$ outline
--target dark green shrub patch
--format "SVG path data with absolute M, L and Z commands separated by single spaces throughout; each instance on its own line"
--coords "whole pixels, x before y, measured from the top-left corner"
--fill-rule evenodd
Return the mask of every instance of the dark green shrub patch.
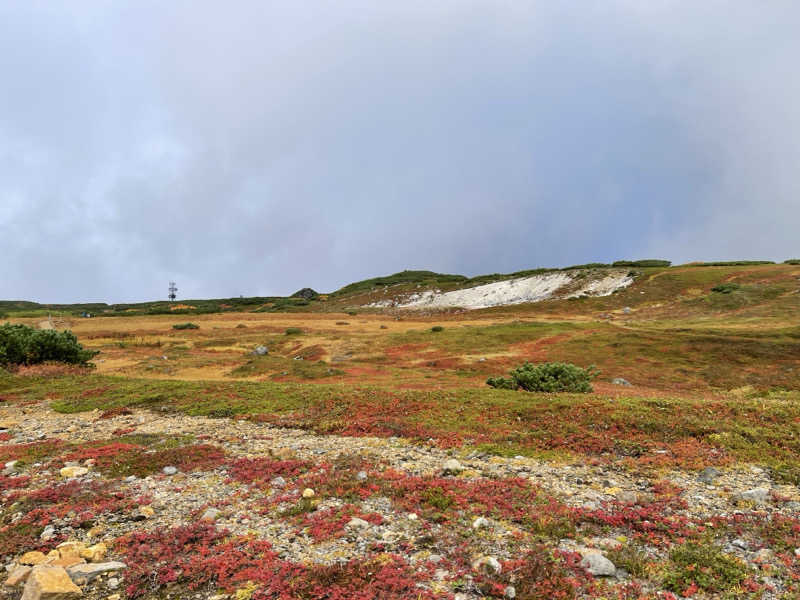
M 85 350 L 71 331 L 37 330 L 21 324 L 7 324 L 0 326 L 0 365 L 6 366 L 17 365 L 30 365 L 51 361 L 88 366 L 89 360 L 99 353 L 98 351 Z
M 527 362 L 508 373 L 511 377 L 491 377 L 486 381 L 489 386 L 501 389 L 520 389 L 533 392 L 569 392 L 588 393 L 592 391 L 591 382 L 599 373 L 591 366 L 585 369 L 569 363 L 541 363 L 535 365 Z
M 173 329 L 178 330 L 199 329 L 199 327 L 197 324 L 190 322 L 185 322 L 187 323 L 174 324 L 172 327 Z
M 729 294 L 736 290 L 740 289 L 740 285 L 735 283 L 723 283 L 725 284 L 720 284 L 713 287 L 711 291 L 716 293 Z

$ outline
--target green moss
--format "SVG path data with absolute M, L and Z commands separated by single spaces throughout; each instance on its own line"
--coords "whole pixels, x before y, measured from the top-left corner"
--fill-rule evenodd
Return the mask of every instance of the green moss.
M 681 593 L 693 584 L 707 592 L 723 592 L 728 591 L 737 586 L 748 576 L 749 572 L 745 564 L 735 557 L 727 554 L 709 542 L 703 543 L 688 543 L 673 549 L 670 553 L 670 562 L 667 566 L 663 578 L 663 584 L 665 588 L 674 592 Z

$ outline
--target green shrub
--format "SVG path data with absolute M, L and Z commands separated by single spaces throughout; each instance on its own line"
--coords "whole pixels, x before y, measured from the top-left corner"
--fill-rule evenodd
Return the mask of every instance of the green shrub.
M 285 334 L 288 335 L 293 335 L 302 334 L 303 332 L 301 328 L 294 327 L 290 327 L 285 330 Z
M 570 392 L 587 393 L 592 392 L 591 381 L 599 374 L 592 365 L 585 369 L 569 363 L 542 363 L 535 365 L 527 362 L 508 373 L 511 378 L 493 377 L 488 379 L 486 383 L 492 387 L 504 389 L 520 389 L 533 392 Z
M 741 583 L 748 575 L 748 571 L 745 565 L 738 559 L 725 553 L 717 547 L 710 543 L 698 543 L 690 542 L 671 550 L 670 557 L 671 565 L 667 567 L 663 582 L 665 588 L 674 592 L 681 593 L 693 584 L 707 592 L 723 592 L 735 587 Z
M 753 266 L 775 264 L 774 261 L 758 260 L 734 260 L 732 261 L 723 261 L 701 262 L 689 263 L 683 266 L 697 267 L 718 266 Z
M 800 265 L 800 259 L 789 259 L 785 261 L 784 260 L 784 264 L 795 265 Z
M 440 332 L 444 330 L 444 327 L 440 326 L 436 325 L 438 326 L 434 326 L 431 328 L 431 332 Z
M 736 290 L 740 289 L 740 285 L 735 283 L 724 283 L 713 287 L 711 290 L 713 292 L 725 294 L 729 294 Z
M 642 260 L 637 260 L 633 261 L 629 260 L 624 260 L 616 261 L 611 265 L 614 267 L 668 267 L 671 265 L 671 261 L 660 259 L 646 259 Z
M 171 327 L 176 330 L 180 330 L 199 329 L 198 325 L 191 322 L 187 322 L 185 323 L 175 324 Z
M 509 377 L 509 378 L 500 376 L 496 377 L 489 377 L 486 382 L 488 385 L 497 389 L 509 389 L 514 390 L 518 389 L 518 385 L 514 379 Z
M 99 353 L 98 351 L 85 350 L 71 331 L 37 330 L 27 326 L 19 324 L 7 324 L 0 326 L 0 365 L 6 366 L 15 365 L 28 365 L 51 361 L 88 366 L 89 360 Z

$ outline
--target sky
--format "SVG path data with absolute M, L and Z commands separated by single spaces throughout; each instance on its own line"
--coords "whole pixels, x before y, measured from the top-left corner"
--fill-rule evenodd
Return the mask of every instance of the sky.
M 8 0 L 0 3 L 0 298 L 54 302 L 163 300 L 169 280 L 177 282 L 179 299 L 288 294 L 307 286 L 326 293 L 356 280 L 414 268 L 469 275 L 620 259 L 665 258 L 677 263 L 697 260 L 794 258 L 800 256 L 800 9 L 798 1 L 629 1 L 447 0 L 270 2 L 266 0 L 82 1 Z

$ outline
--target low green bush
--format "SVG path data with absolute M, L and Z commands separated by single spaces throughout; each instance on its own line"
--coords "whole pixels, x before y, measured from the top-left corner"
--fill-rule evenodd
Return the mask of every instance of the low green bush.
M 285 334 L 288 335 L 293 335 L 302 334 L 303 332 L 301 328 L 294 327 L 290 327 L 285 330 Z
M 587 393 L 592 392 L 591 381 L 600 373 L 592 366 L 582 368 L 570 363 L 541 363 L 535 365 L 527 362 L 508 373 L 511 377 L 490 377 L 487 381 L 487 385 L 500 389 L 519 389 L 532 392 L 568 392 Z
M 672 264 L 670 260 L 656 259 L 646 259 L 642 260 L 623 260 L 612 262 L 612 267 L 668 267 Z
M 784 264 L 795 265 L 800 265 L 800 259 L 789 259 L 785 261 L 784 260 Z
M 176 330 L 180 330 L 199 329 L 199 326 L 196 324 L 191 322 L 187 322 L 185 323 L 175 324 L 171 327 Z
M 711 290 L 713 292 L 725 294 L 729 294 L 736 290 L 740 289 L 741 285 L 734 283 L 724 283 L 713 287 Z
M 673 549 L 670 553 L 670 565 L 667 569 L 664 577 L 663 584 L 666 589 L 679 593 L 683 593 L 693 585 L 706 592 L 724 592 L 736 587 L 747 577 L 749 573 L 744 563 L 735 557 L 727 554 L 710 542 L 702 543 L 695 543 L 691 542 Z
M 5 366 L 37 364 L 48 361 L 53 361 L 79 365 L 88 366 L 91 359 L 100 352 L 87 350 L 78 342 L 76 337 L 71 331 L 39 330 L 23 325 L 6 323 L 0 327 L 0 365 Z
M 434 326 L 431 328 L 431 332 L 440 332 L 444 330 L 444 327 L 440 326 L 436 325 L 438 326 Z

